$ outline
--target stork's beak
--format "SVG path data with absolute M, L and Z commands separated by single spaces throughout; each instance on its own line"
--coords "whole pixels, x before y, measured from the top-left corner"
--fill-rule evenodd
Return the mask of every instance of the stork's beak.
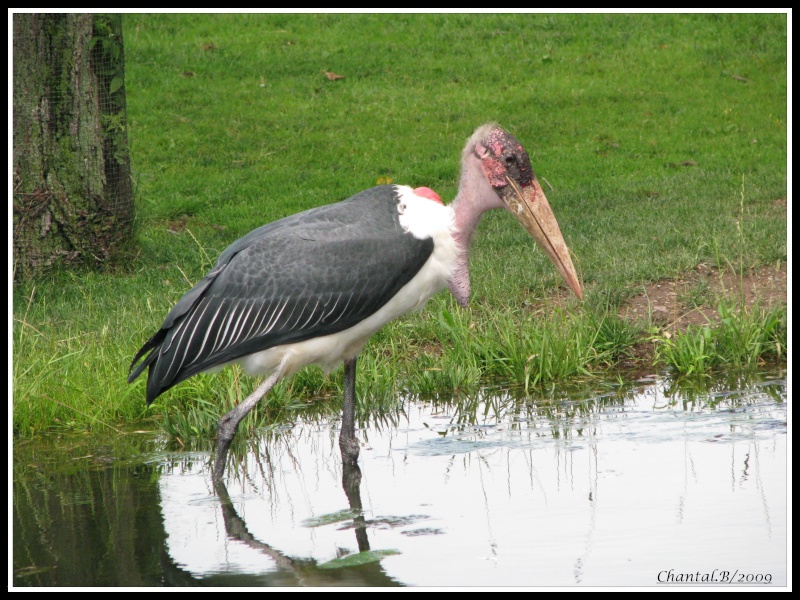
M 532 185 L 522 188 L 512 179 L 508 178 L 509 185 L 504 188 L 500 195 L 509 210 L 536 241 L 577 296 L 582 300 L 582 291 L 570 255 L 559 226 L 545 195 L 537 179 L 533 177 Z

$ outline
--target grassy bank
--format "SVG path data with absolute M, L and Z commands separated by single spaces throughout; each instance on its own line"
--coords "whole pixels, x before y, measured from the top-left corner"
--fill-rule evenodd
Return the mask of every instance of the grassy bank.
M 668 335 L 651 319 L 621 319 L 618 309 L 646 283 L 679 277 L 701 264 L 738 273 L 787 261 L 787 15 L 128 15 L 124 21 L 129 136 L 136 191 L 139 252 L 109 273 L 67 273 L 13 287 L 13 414 L 15 434 L 30 435 L 54 428 L 96 428 L 151 418 L 182 435 L 203 434 L 220 411 L 253 388 L 235 369 L 186 381 L 144 408 L 144 380 L 125 384 L 129 361 L 174 304 L 210 267 L 227 244 L 259 225 L 387 181 L 432 187 L 447 200 L 455 196 L 461 147 L 476 126 L 497 120 L 525 144 L 571 249 L 587 295 L 583 304 L 569 297 L 549 263 L 507 214 L 490 214 L 481 222 L 471 258 L 473 305 L 462 311 L 446 292 L 434 298 L 424 312 L 399 319 L 373 337 L 359 363 L 359 395 L 364 411 L 392 402 L 398 392 L 470 395 L 486 380 L 506 381 L 533 390 L 542 383 L 614 368 L 640 344 L 650 344 L 656 364 L 686 373 L 706 372 L 722 363 L 743 366 L 786 356 L 786 307 L 745 308 L 734 291 L 724 301 L 725 320 Z M 314 398 L 337 396 L 341 376 L 308 369 L 278 386 L 258 413 L 271 419 Z

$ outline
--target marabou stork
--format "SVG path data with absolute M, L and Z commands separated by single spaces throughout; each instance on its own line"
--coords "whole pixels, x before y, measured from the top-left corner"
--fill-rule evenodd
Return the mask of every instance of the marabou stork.
M 355 465 L 359 454 L 354 421 L 356 359 L 369 337 L 394 318 L 422 307 L 432 295 L 448 286 L 461 306 L 466 306 L 470 293 L 468 254 L 471 237 L 483 212 L 503 208 L 511 212 L 541 247 L 579 299 L 583 295 L 562 234 L 524 148 L 511 134 L 491 122 L 475 130 L 462 152 L 462 169 L 458 195 L 447 207 L 431 189 L 388 184 L 368 189 L 340 202 L 315 208 L 262 226 L 231 244 L 206 276 L 181 298 L 154 336 L 143 345 L 130 364 L 129 384 L 149 367 L 146 395 L 148 404 L 171 387 L 196 374 L 238 362 L 249 375 L 269 374 L 255 391 L 219 421 L 213 479 L 221 482 L 228 450 L 241 420 L 280 378 L 291 375 L 305 365 L 317 364 L 328 370 L 344 361 L 344 408 L 339 442 L 344 465 Z

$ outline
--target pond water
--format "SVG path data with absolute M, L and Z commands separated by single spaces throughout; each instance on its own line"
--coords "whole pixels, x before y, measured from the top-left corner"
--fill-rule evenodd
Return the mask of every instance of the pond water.
M 622 587 L 757 586 L 763 588 L 787 587 L 787 390 L 784 372 L 773 371 L 755 376 L 737 376 L 687 385 L 656 377 L 625 383 L 593 384 L 581 391 L 555 386 L 549 393 L 530 396 L 489 388 L 481 396 L 457 403 L 409 400 L 361 430 L 360 469 L 342 471 L 336 421 L 310 417 L 250 440 L 228 466 L 224 485 L 215 490 L 210 481 L 210 453 L 165 452 L 163 442 L 147 440 L 144 451 L 97 448 L 60 440 L 51 448 L 31 444 L 15 446 L 13 486 L 13 586 L 389 586 L 508 587 L 617 586 Z

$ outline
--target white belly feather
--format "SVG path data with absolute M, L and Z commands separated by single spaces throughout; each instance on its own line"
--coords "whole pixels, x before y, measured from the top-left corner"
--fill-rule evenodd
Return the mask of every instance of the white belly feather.
M 279 370 L 281 377 L 290 375 L 306 365 L 317 364 L 328 371 L 344 360 L 358 355 L 370 337 L 388 322 L 406 313 L 422 309 L 429 298 L 447 286 L 456 264 L 458 249 L 452 234 L 454 223 L 454 212 L 450 207 L 417 195 L 408 186 L 398 186 L 400 201 L 398 205 L 399 219 L 404 229 L 418 239 L 433 238 L 435 250 L 414 278 L 409 281 L 394 297 L 375 313 L 355 326 L 337 333 L 294 343 L 278 346 L 252 354 L 237 360 L 248 374 L 259 375 Z

